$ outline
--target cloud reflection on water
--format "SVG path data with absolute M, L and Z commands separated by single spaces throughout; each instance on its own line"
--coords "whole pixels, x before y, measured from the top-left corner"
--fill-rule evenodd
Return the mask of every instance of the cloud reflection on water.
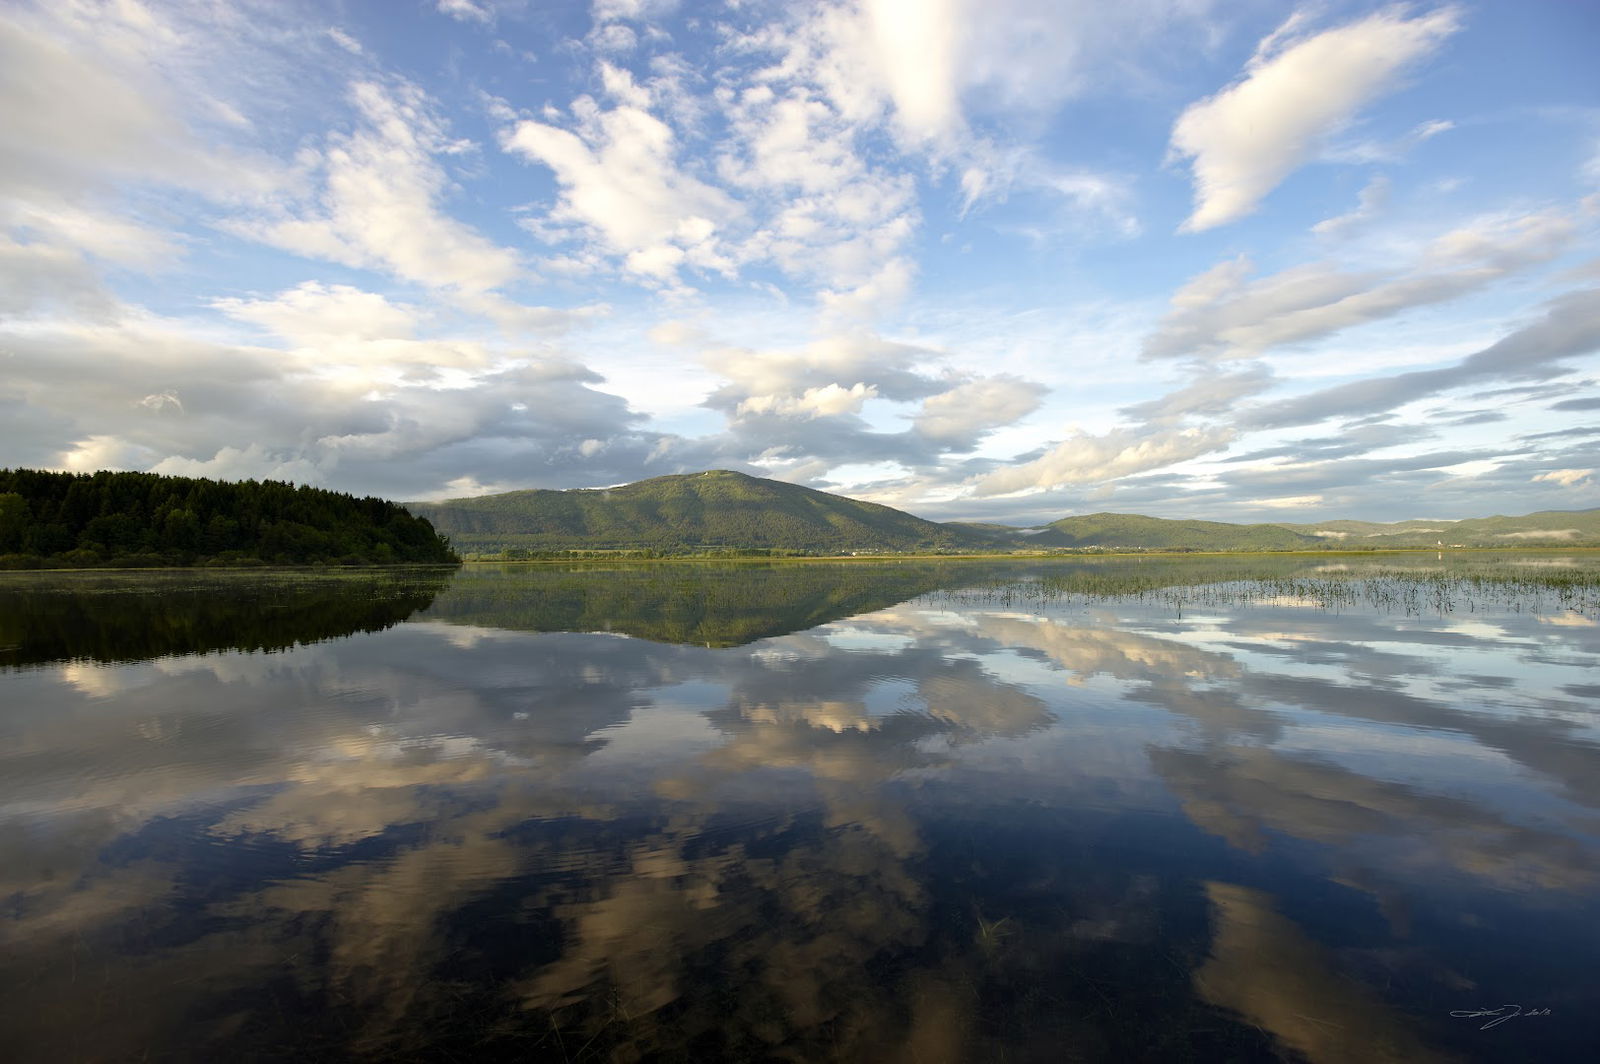
M 88 1057 L 151 1045 L 194 1059 L 262 1037 L 375 1057 L 458 1044 L 465 1000 L 494 1048 L 591 1041 L 610 1055 L 817 1052 L 826 1044 L 855 1059 L 976 1059 L 1073 1043 L 1088 1057 L 1153 1053 L 1146 1026 L 1217 1031 L 1231 1053 L 1266 1053 L 1257 1028 L 1310 1059 L 1419 1059 L 1446 1032 L 1359 978 L 1295 916 L 1318 891 L 1349 889 L 1374 899 L 1422 994 L 1494 976 L 1467 963 L 1513 947 L 1510 930 L 1464 954 L 1434 923 L 1418 929 L 1404 913 L 1492 903 L 1584 920 L 1596 875 L 1597 750 L 1579 680 L 1600 661 L 1600 631 L 1508 614 L 1464 640 L 1455 620 L 1263 606 L 1182 618 L 1158 604 L 988 606 L 933 596 L 806 631 L 727 649 L 663 644 L 600 634 L 524 632 L 431 619 L 352 639 L 267 654 L 217 654 L 120 666 L 65 665 L 4 676 L 9 710 L 0 725 L 0 893 L 8 899 L 0 973 L 20 991 L 0 1022 L 25 1059 L 65 1045 Z M 1416 739 L 1402 780 L 1355 744 L 1317 754 L 1291 740 L 1311 727 Z M 1447 691 L 1452 655 L 1515 681 Z M 94 964 L 102 1021 L 81 1025 L 80 964 Z M 1462 748 L 1493 753 L 1465 777 L 1452 760 Z M 1109 1000 L 1140 1001 L 1159 1015 L 1103 1014 Z M 263 993 L 285 1010 L 278 1021 L 260 1011 Z

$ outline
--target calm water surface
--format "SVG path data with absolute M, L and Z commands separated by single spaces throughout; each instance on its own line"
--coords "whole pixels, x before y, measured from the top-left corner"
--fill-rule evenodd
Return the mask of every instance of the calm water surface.
M 1600 1036 L 1600 556 L 1095 560 L 1028 563 L 473 568 L 376 576 L 3 574 L 0 609 L 0 1055 L 12 1061 L 491 1060 L 557 1061 L 1590 1060 Z

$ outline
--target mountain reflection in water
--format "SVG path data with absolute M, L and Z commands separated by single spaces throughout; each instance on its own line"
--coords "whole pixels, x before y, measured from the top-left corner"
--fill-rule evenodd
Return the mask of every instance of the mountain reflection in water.
M 0 640 L 24 667 L 0 671 L 0 1042 L 17 1061 L 114 1060 L 1257 1060 L 1578 1060 L 1591 1047 L 1600 864 L 1600 633 L 1587 560 L 1565 566 L 1319 573 L 1308 560 L 1149 561 L 1139 563 L 533 567 L 262 591 L 264 577 L 183 595 L 63 588 L 0 584 L 12 617 L 95 618 L 86 628 L 12 623 Z M 1483 1030 L 1449 1012 L 1514 1002 L 1551 1011 Z M 265 633 L 245 622 L 275 597 L 290 604 Z

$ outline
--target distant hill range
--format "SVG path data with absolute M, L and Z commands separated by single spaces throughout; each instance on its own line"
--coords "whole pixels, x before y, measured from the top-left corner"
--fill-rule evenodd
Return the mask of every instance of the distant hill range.
M 1099 513 L 1064 518 L 1043 526 L 1022 529 L 990 524 L 960 526 L 989 537 L 991 544 L 1002 543 L 1029 548 L 1088 548 L 1215 551 L 1244 550 L 1271 551 L 1324 549 L 1327 545 L 1314 537 L 1271 524 L 1242 525 L 1196 520 L 1170 520 L 1129 514 Z
M 1437 547 L 1600 546 L 1600 508 L 1580 511 L 1547 511 L 1516 517 L 1499 516 L 1458 520 L 1414 520 L 1392 523 L 1339 520 L 1317 523 L 1234 524 L 1194 520 L 1171 520 L 1126 514 L 1101 513 L 1065 518 L 1037 528 L 1016 529 L 1001 525 L 971 524 L 963 526 L 1002 542 L 1040 547 L 1215 551 L 1271 551 Z
M 1387 524 L 1345 520 L 1281 526 L 1315 537 L 1328 545 L 1373 547 L 1458 546 L 1488 547 L 1600 545 L 1600 508 L 1574 511 L 1543 511 L 1521 516 L 1496 516 L 1458 520 L 1412 520 Z
M 1308 524 L 1237 524 L 1104 513 L 1067 517 L 1043 526 L 1025 528 L 993 523 L 935 523 L 892 508 L 733 471 L 715 470 L 701 473 L 665 476 L 607 489 L 531 490 L 438 502 L 405 504 L 412 513 L 426 518 L 461 551 L 475 553 L 646 550 L 674 553 L 726 549 L 805 554 L 1043 550 L 1274 551 L 1424 547 L 1600 546 L 1600 509 L 1448 521 L 1413 520 L 1389 524 L 1342 520 Z

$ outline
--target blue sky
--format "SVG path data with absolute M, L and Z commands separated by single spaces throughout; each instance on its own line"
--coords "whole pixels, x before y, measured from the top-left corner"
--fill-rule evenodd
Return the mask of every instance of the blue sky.
M 285 479 L 405 499 L 607 484 L 714 467 L 734 468 L 896 505 L 926 516 L 1028 522 L 1098 509 L 1230 520 L 1451 517 L 1600 506 L 1600 6 L 1570 2 L 1415 4 L 1017 0 L 864 0 L 841 3 L 472 0 L 300 3 L 285 0 L 51 1 L 0 12 L 0 465 Z

